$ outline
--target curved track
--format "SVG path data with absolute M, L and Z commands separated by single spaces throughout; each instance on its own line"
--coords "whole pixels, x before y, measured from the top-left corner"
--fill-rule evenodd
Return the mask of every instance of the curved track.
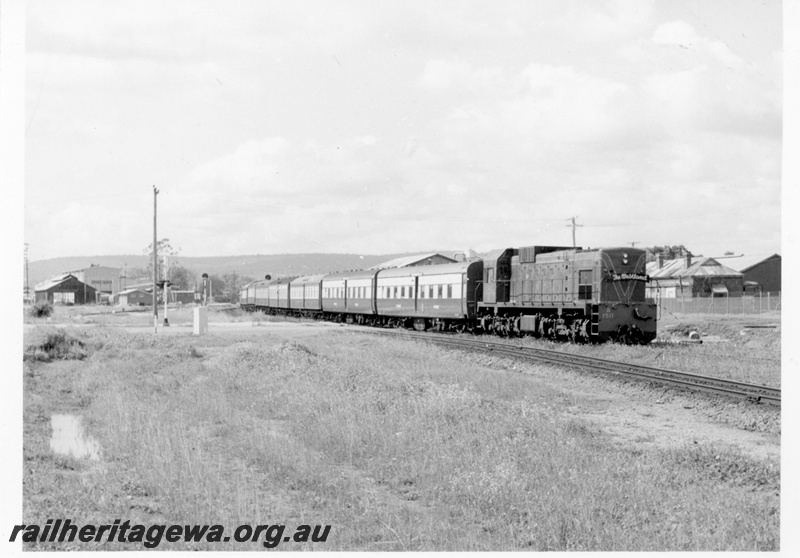
M 440 334 L 376 330 L 368 333 L 398 336 L 445 346 L 475 350 L 506 356 L 565 366 L 614 373 L 620 375 L 717 395 L 723 395 L 777 406 L 781 406 L 781 389 L 727 380 L 721 378 L 608 360 L 589 356 L 570 354 L 547 349 L 514 345 L 508 342 L 489 341 L 456 337 Z

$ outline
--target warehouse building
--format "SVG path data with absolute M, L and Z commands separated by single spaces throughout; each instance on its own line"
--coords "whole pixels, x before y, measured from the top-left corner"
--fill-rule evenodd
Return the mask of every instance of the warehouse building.
M 74 274 L 67 274 L 61 275 L 39 284 L 35 288 L 35 302 L 45 301 L 51 304 L 82 304 L 97 303 L 99 299 L 100 293 L 93 287 L 81 281 Z
M 776 293 L 781 291 L 782 258 L 778 253 L 769 255 L 758 255 L 733 257 L 724 259 L 725 265 L 743 274 L 746 289 L 748 293 Z
M 102 293 L 112 296 L 119 292 L 120 288 L 120 268 L 117 268 L 92 264 L 87 268 L 65 272 L 74 276 L 78 279 Z

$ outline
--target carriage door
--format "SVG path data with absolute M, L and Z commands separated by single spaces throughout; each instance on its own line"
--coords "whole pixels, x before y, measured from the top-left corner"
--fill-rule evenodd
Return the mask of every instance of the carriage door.
M 412 295 L 414 299 L 414 314 L 418 313 L 418 302 L 419 280 L 419 276 L 415 276 L 414 279 L 413 291 Z

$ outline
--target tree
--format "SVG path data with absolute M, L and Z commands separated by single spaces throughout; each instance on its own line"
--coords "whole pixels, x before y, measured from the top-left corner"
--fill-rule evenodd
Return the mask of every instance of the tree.
M 662 254 L 665 260 L 670 260 L 679 258 L 687 255 L 692 256 L 692 252 L 687 249 L 684 245 L 674 245 L 672 246 L 668 245 L 658 246 L 646 247 L 647 253 L 647 260 L 648 262 L 656 260 L 657 254 Z
M 197 276 L 195 272 L 186 268 L 179 264 L 174 265 L 170 262 L 169 269 L 169 280 L 171 284 L 171 288 L 181 290 L 194 290 L 197 279 Z
M 251 277 L 238 274 L 234 271 L 234 272 L 223 275 L 224 285 L 224 296 L 231 302 L 238 302 L 239 298 L 239 292 L 242 286 L 254 280 Z
M 177 266 L 178 262 L 173 258 L 179 254 L 180 249 L 176 249 L 171 246 L 169 239 L 165 238 L 157 241 L 158 269 L 158 278 L 162 279 L 164 275 L 163 270 L 163 257 L 166 256 L 169 258 L 168 267 Z M 151 243 L 144 249 L 144 253 L 148 255 L 147 274 L 148 277 L 152 277 L 153 273 L 153 244 Z
M 223 278 L 217 275 L 209 275 L 208 280 L 210 284 L 210 289 L 211 296 L 216 299 L 225 297 L 225 282 Z
M 140 280 L 146 278 L 152 279 L 152 273 L 148 274 L 148 269 L 144 267 L 128 267 L 126 266 L 122 272 L 122 277 L 124 277 L 121 284 L 126 285 L 131 284 Z

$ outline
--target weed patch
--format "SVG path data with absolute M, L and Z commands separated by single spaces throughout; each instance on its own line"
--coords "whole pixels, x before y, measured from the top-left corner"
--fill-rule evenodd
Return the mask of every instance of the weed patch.
M 46 332 L 41 340 L 27 346 L 24 352 L 24 360 L 50 362 L 54 360 L 82 360 L 91 354 L 96 347 L 91 346 L 84 340 L 61 329 Z
M 47 301 L 38 301 L 32 305 L 28 312 L 31 317 L 38 318 L 50 317 L 53 312 L 53 306 Z

